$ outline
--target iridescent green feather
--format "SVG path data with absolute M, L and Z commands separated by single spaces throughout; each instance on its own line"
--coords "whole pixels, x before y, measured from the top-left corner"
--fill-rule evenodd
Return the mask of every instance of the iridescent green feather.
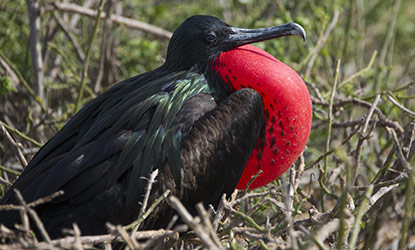
M 137 200 L 136 194 L 146 186 L 148 177 L 154 169 L 158 168 L 163 164 L 168 163 L 177 186 L 180 185 L 181 179 L 180 145 L 181 141 L 181 133 L 178 128 L 176 118 L 186 101 L 196 95 L 202 93 L 208 93 L 209 89 L 206 80 L 203 75 L 186 72 L 180 72 L 171 78 L 170 84 L 164 81 L 163 87 L 166 91 L 158 93 L 149 97 L 140 103 L 135 109 L 134 116 L 140 116 L 141 118 L 135 128 L 136 130 L 145 130 L 145 140 L 135 140 L 144 146 L 143 147 L 131 165 L 133 166 L 128 182 L 127 204 Z M 130 151 L 131 145 L 126 146 L 125 150 Z M 124 155 L 131 155 L 127 151 Z

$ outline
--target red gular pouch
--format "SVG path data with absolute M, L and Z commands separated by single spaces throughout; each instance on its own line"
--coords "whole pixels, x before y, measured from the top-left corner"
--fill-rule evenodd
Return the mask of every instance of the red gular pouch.
M 251 88 L 257 91 L 262 97 L 264 104 L 264 110 L 266 126 L 265 141 L 259 137 L 257 145 L 247 163 L 241 178 L 237 186 L 238 189 L 245 189 L 252 177 L 262 170 L 249 187 L 251 189 L 263 186 L 273 181 L 282 175 L 296 160 L 304 149 L 310 133 L 312 118 L 312 106 L 309 92 L 302 78 L 292 69 L 263 50 L 251 45 L 245 45 L 240 47 L 221 53 L 213 67 L 231 88 L 237 90 L 244 88 Z

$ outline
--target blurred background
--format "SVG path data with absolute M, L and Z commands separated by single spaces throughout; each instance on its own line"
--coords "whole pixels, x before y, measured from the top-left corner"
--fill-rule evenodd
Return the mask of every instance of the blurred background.
M 415 162 L 414 153 L 415 121 L 415 1 L 409 0 L 289 0 L 262 1 L 248 0 L 177 1 L 171 0 L 105 0 L 65 1 L 1 0 L 0 5 L 0 132 L 1 195 L 6 190 L 40 146 L 53 136 L 83 105 L 119 81 L 145 72 L 160 66 L 164 60 L 170 35 L 187 17 L 197 14 L 213 15 L 236 27 L 257 28 L 297 21 L 307 32 L 307 40 L 284 38 L 255 44 L 297 71 L 304 79 L 312 96 L 314 112 L 313 127 L 304 155 L 304 164 L 300 161 L 294 168 L 294 183 L 289 177 L 290 173 L 264 188 L 250 191 L 265 194 L 240 201 L 240 211 L 255 219 L 260 226 L 270 222 L 271 234 L 255 231 L 255 237 L 240 233 L 240 239 L 230 236 L 229 226 L 252 227 L 241 217 L 230 218 L 217 232 L 227 244 L 244 248 L 259 246 L 265 248 L 320 247 L 345 246 L 380 249 L 415 248 L 414 201 L 413 170 Z M 287 218 L 286 211 L 266 197 L 285 202 L 291 199 L 292 213 Z M 278 186 L 288 182 L 294 189 L 290 199 Z M 338 218 L 338 224 L 332 232 L 323 226 Z M 309 219 L 311 210 L 323 216 L 318 221 Z M 101 18 L 96 18 L 99 8 L 102 12 Z M 365 213 L 359 218 L 359 207 Z M 284 228 L 290 224 L 294 232 Z M 352 237 L 354 227 L 358 233 Z M 321 236 L 320 232 L 327 232 L 327 236 Z

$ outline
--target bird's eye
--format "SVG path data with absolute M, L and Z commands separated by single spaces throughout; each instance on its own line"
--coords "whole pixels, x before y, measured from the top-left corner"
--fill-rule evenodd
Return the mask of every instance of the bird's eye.
M 215 33 L 211 32 L 211 33 L 206 34 L 205 39 L 207 42 L 211 43 L 215 42 L 217 38 Z

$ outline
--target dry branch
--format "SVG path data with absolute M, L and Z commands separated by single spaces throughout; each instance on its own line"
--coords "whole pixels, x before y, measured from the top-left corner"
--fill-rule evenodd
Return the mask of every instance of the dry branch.
M 0 66 L 6 71 L 8 76 L 10 77 L 13 88 L 17 88 L 16 87 L 19 81 L 19 79 L 17 75 L 13 70 L 11 66 L 2 58 L 1 53 L 0 56 Z
M 27 204 L 26 205 L 27 207 L 32 208 L 48 202 L 49 202 L 55 198 L 61 196 L 65 192 L 61 191 L 56 191 L 58 192 L 52 193 L 52 194 L 34 201 Z M 23 206 L 19 205 L 5 204 L 7 205 L 0 205 L 0 211 L 3 210 L 23 210 L 25 209 Z
M 81 47 L 74 36 L 70 30 L 70 28 L 66 22 L 63 19 L 57 12 L 53 12 L 53 16 L 59 25 L 63 30 L 66 36 L 68 37 L 72 44 L 75 49 L 77 55 L 80 62 L 84 62 L 85 58 L 85 55 Z
M 20 147 L 21 147 L 13 138 L 8 132 L 2 122 L 0 122 L 0 129 L 2 132 L 2 133 L 6 138 L 9 142 L 13 149 L 16 153 L 17 157 L 22 165 L 23 169 L 27 164 L 27 161 Z
M 360 132 L 359 138 L 357 144 L 355 152 L 355 164 L 354 168 L 352 184 L 354 184 L 356 181 L 358 174 L 358 173 L 360 166 L 361 153 L 363 146 L 364 141 L 370 138 L 370 133 L 367 133 L 367 130 L 369 123 L 372 118 L 375 109 L 380 101 L 380 95 L 377 95 L 366 116 L 365 121 Z
M 387 128 L 388 131 L 392 137 L 393 140 L 395 145 L 396 154 L 403 168 L 405 169 L 407 175 L 408 174 L 410 173 L 412 168 L 408 162 L 406 160 L 401 148 L 400 143 L 397 136 L 395 131 L 393 129 L 389 128 Z
M 50 243 L 51 239 L 44 226 L 43 223 L 40 218 L 37 214 L 35 210 L 29 206 L 28 205 L 24 200 L 24 199 L 21 193 L 16 189 L 14 190 L 18 199 L 22 206 L 23 210 L 19 210 L 20 213 L 21 211 L 22 221 L 24 221 L 25 228 L 28 230 L 29 222 L 28 224 L 27 218 L 27 214 L 29 215 L 32 220 L 33 220 L 43 239 L 44 240 L 48 243 Z
M 412 117 L 415 118 L 415 112 L 412 111 L 407 108 L 401 104 L 390 95 L 388 95 L 388 99 L 395 105 L 403 111 Z
M 398 135 L 400 135 L 405 131 L 402 127 L 398 122 L 388 119 L 379 108 L 375 108 L 374 111 L 377 114 L 379 121 L 380 124 L 386 127 L 390 127 L 396 131 Z M 333 103 L 333 108 L 338 108 L 349 105 L 350 104 L 357 105 L 371 109 L 370 108 L 372 107 L 372 103 L 367 102 L 359 99 L 357 98 L 350 98 L 348 99 L 340 99 Z M 316 105 L 328 106 L 330 104 L 326 102 L 315 101 L 313 104 Z M 361 121 L 356 121 L 352 124 L 356 125 Z
M 213 234 L 209 232 L 209 228 L 213 228 L 210 226 L 203 225 L 199 217 L 193 218 L 192 216 L 186 209 L 180 201 L 180 200 L 173 196 L 170 196 L 168 199 L 170 205 L 179 213 L 182 218 L 199 237 L 208 249 L 223 249 L 223 247 L 222 246 L 217 244 L 218 240 L 214 239 L 213 240 L 211 236 Z M 202 221 L 205 222 L 206 220 Z
M 327 39 L 330 35 L 335 27 L 337 23 L 340 12 L 337 10 L 335 10 L 331 21 L 324 34 L 318 42 L 315 48 L 314 49 L 309 61 L 308 61 L 306 70 L 305 71 L 305 78 L 308 79 L 315 61 L 319 53 L 325 44 Z
M 32 65 L 33 73 L 35 77 L 35 87 L 34 89 L 35 93 L 39 98 L 45 102 L 44 95 L 44 67 L 43 63 L 42 52 L 40 42 L 40 36 L 41 22 L 39 14 L 40 10 L 40 5 L 39 0 L 27 0 L 28 11 L 29 15 L 30 37 L 30 47 L 32 59 Z
M 111 15 L 111 20 L 116 23 L 124 25 L 130 28 L 140 30 L 144 32 L 150 33 L 159 37 L 168 39 L 171 37 L 172 33 L 159 27 L 143 22 L 133 19 L 117 15 Z M 83 15 L 90 17 L 96 17 L 98 11 L 80 6 L 72 3 L 60 2 L 54 2 L 52 7 L 48 7 L 49 10 L 57 9 L 63 11 L 71 13 L 75 13 Z M 106 13 L 101 13 L 101 18 L 106 19 Z
M 7 190 L 9 188 L 10 188 L 12 184 L 8 181 L 4 179 L 2 179 L 4 178 L 0 176 L 0 184 L 5 186 Z

